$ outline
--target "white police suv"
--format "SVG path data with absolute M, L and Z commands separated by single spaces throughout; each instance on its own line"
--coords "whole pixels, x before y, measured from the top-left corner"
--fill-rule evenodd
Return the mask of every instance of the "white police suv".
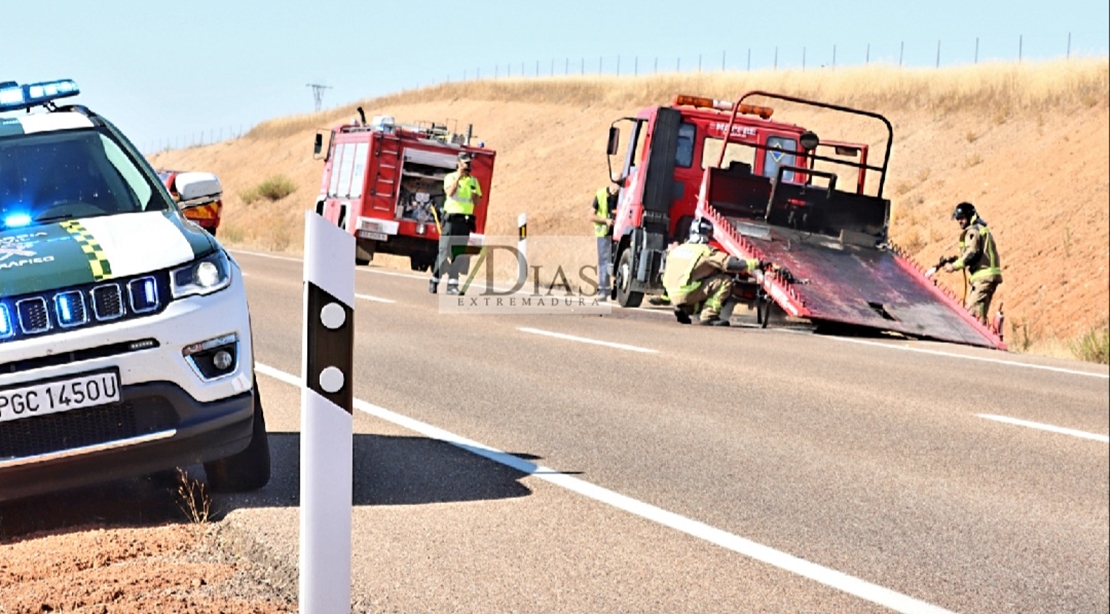
M 26 84 L 0 82 L 0 501 L 203 463 L 210 487 L 217 491 L 245 491 L 263 487 L 270 478 L 270 455 L 261 402 L 256 384 L 248 303 L 239 267 L 218 242 L 181 212 L 189 201 L 204 202 L 220 185 L 201 174 L 178 183 L 183 203 L 176 203 L 149 164 L 112 123 L 81 105 L 60 106 L 54 101 L 80 93 L 72 80 Z

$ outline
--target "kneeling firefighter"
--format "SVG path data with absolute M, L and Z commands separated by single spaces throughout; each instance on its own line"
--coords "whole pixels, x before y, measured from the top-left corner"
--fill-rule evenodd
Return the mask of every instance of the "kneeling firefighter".
M 709 245 L 713 235 L 713 224 L 708 220 L 699 217 L 691 224 L 689 237 L 686 242 L 674 248 L 667 256 L 663 273 L 663 283 L 666 293 L 674 307 L 674 313 L 679 322 L 685 324 L 691 323 L 690 315 L 703 303 L 699 319 L 700 325 L 729 326 L 728 319 L 720 319 L 720 314 L 732 291 L 735 274 L 751 273 L 765 268 L 765 264 L 757 259 L 738 259 Z

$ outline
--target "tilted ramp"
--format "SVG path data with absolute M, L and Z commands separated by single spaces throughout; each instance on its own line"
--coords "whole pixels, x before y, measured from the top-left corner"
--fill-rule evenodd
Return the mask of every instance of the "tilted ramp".
M 763 278 L 763 287 L 773 301 L 789 315 L 808 319 L 816 323 L 829 322 L 896 332 L 911 336 L 988 348 L 1005 349 L 1003 341 L 965 310 L 956 298 L 927 278 L 918 266 L 893 248 L 881 248 L 744 220 L 727 219 L 711 207 L 704 207 L 701 212 L 713 221 L 717 240 L 725 250 L 737 257 L 753 257 L 787 268 L 789 275 L 769 271 Z

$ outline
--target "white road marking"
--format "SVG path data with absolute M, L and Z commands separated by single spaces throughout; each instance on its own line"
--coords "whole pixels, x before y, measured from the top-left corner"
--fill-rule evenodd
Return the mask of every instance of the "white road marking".
M 1058 433 L 1086 439 L 1110 443 L 1110 436 L 1098 434 L 1045 424 L 1022 420 L 1004 416 L 985 414 L 975 414 L 979 417 L 1000 422 Z
M 303 262 L 303 259 L 289 256 L 284 256 L 267 253 L 236 249 L 228 249 L 231 253 L 236 254 L 236 253 L 272 259 L 299 262 Z
M 359 399 L 353 399 L 355 409 L 431 438 L 439 440 L 579 494 L 741 554 L 899 612 L 933 614 L 951 614 L 948 610 L 829 568 L 802 559 L 643 502 L 459 436 L 447 431 L 399 414 Z M 304 385 L 299 378 L 263 364 L 256 364 L 256 371 L 296 387 Z
M 356 268 L 356 272 L 361 272 L 378 274 L 390 276 L 426 280 L 430 279 L 430 273 L 424 275 L 420 275 L 380 269 L 362 268 Z
M 369 295 L 359 294 L 354 295 L 356 298 L 370 301 L 386 303 L 395 303 L 396 301 L 389 299 L 377 297 Z
M 659 353 L 658 350 L 611 342 L 596 340 L 588 338 L 573 336 L 539 329 L 523 327 L 518 327 L 518 330 L 529 333 L 542 335 L 567 340 L 604 346 L 645 353 Z
M 842 337 L 823 337 L 831 340 L 855 343 L 884 348 L 929 354 L 939 356 L 994 363 L 1010 366 L 1038 369 L 1069 374 L 1110 379 L 1110 374 L 1105 374 L 1041 365 L 1017 362 L 999 359 L 965 355 L 927 349 L 896 345 Z
M 303 258 L 288 256 L 277 255 L 268 253 L 237 249 L 229 249 L 233 254 L 236 253 L 278 260 L 303 263 Z M 414 274 L 379 269 L 375 269 L 360 267 L 356 267 L 356 272 L 363 272 L 417 279 L 428 279 L 430 276 L 422 276 Z

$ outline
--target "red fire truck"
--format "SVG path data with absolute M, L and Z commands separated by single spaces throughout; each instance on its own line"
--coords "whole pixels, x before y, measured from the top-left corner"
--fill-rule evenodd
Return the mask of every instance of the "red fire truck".
M 365 265 L 379 252 L 409 257 L 412 270 L 426 271 L 435 263 L 445 196 L 443 186 L 444 176 L 456 170 L 459 153 L 467 152 L 472 158 L 471 171 L 482 187 L 482 196 L 474 208 L 475 228 L 469 244 L 478 245 L 483 243 L 494 163 L 496 153 L 481 142 L 474 143 L 473 127 L 468 125 L 466 133 L 450 132 L 446 125 L 429 122 L 397 124 L 392 116 L 374 116 L 369 125 L 360 106 L 359 119 L 331 128 L 316 208 L 316 212 L 356 237 L 356 264 Z M 314 159 L 320 159 L 323 148 L 323 133 L 315 135 Z
M 1001 313 L 990 327 L 983 326 L 960 305 L 954 294 L 927 278 L 921 267 L 889 241 L 890 201 L 882 196 L 893 137 L 891 122 L 876 113 L 784 95 L 753 90 L 733 102 L 686 95 L 675 96 L 673 104 L 644 108 L 634 117 L 619 118 L 610 126 L 608 148 L 610 177 L 621 189 L 615 216 L 611 267 L 614 273 L 613 297 L 624 307 L 638 307 L 645 293 L 662 293 L 661 275 L 669 245 L 685 241 L 690 223 L 698 216 L 713 222 L 715 245 L 738 258 L 758 258 L 783 267 L 736 283 L 735 298 L 755 308 L 764 327 L 773 305 L 785 314 L 822 325 L 892 331 L 908 336 L 1005 349 L 1001 336 Z M 747 101 L 757 96 L 849 115 L 877 121 L 884 129 L 886 140 L 881 163 L 869 162 L 870 147 L 865 144 L 825 139 L 801 126 L 770 119 L 776 109 Z M 613 160 L 622 143 L 619 124 L 629 128 L 619 174 L 613 175 Z M 867 178 L 877 174 L 878 184 L 874 194 L 865 193 Z

